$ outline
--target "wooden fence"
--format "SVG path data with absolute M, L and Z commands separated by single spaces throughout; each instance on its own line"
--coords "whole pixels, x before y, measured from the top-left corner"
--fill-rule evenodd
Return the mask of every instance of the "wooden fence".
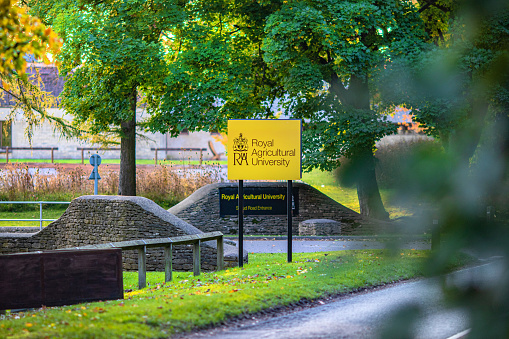
M 203 233 L 176 237 L 168 238 L 145 239 L 119 242 L 114 242 L 105 244 L 91 245 L 76 247 L 76 249 L 95 249 L 120 248 L 123 250 L 138 250 L 138 281 L 140 289 L 146 287 L 146 248 L 164 247 L 165 273 L 165 282 L 172 281 L 172 245 L 180 245 L 193 244 L 193 271 L 195 276 L 200 274 L 201 259 L 200 258 L 200 242 L 213 240 L 217 240 L 217 270 L 224 270 L 223 234 L 217 231 L 215 232 Z
M 77 147 L 77 151 L 81 151 L 81 163 L 84 164 L 84 151 L 88 151 L 92 150 L 99 151 L 119 151 L 122 149 L 120 148 L 113 148 L 95 147 Z
M 155 151 L 155 165 L 157 165 L 158 157 L 158 151 L 191 151 L 200 152 L 199 163 L 201 165 L 202 165 L 203 159 L 203 152 L 207 150 L 206 148 L 151 148 L 152 151 Z
M 59 147 L 13 147 L 8 146 L 4 147 L 0 147 L 1 151 L 5 151 L 6 157 L 6 163 L 10 162 L 9 161 L 9 151 L 16 150 L 47 150 L 51 151 L 51 163 L 55 162 L 54 161 L 54 151 L 59 149 L 57 148 Z

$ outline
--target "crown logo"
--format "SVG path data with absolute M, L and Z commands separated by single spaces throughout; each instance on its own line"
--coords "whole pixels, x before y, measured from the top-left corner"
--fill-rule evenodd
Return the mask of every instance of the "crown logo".
M 239 136 L 239 137 L 234 139 L 233 142 L 233 150 L 237 152 L 247 152 L 248 148 L 248 139 L 243 137 L 241 132 Z

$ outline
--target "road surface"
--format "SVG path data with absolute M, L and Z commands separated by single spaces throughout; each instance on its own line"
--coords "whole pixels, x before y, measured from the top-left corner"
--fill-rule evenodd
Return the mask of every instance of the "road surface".
M 354 240 L 350 239 L 346 240 L 342 239 L 334 240 L 297 240 L 293 239 L 292 245 L 293 253 L 300 253 L 315 252 L 349 250 L 372 249 L 382 249 L 391 245 L 390 243 L 373 240 Z M 244 249 L 250 253 L 287 253 L 287 240 L 244 240 Z M 408 241 L 396 245 L 400 248 L 407 249 L 425 250 L 431 248 L 430 243 L 425 241 Z
M 344 298 L 327 304 L 267 320 L 246 322 L 243 326 L 221 328 L 188 335 L 184 338 L 244 339 L 261 338 L 295 339 L 300 338 L 377 338 L 385 326 L 392 323 L 391 315 L 407 306 L 419 306 L 422 310 L 419 320 L 415 325 L 410 337 L 427 339 L 444 338 L 449 338 L 468 329 L 468 317 L 465 311 L 458 309 L 449 310 L 444 307 L 440 288 L 434 279 L 424 279 L 418 281 L 408 282 L 362 294 Z M 484 265 L 462 270 L 447 276 L 447 281 L 459 285 L 474 279 L 497 279 L 501 274 L 500 261 L 492 261 Z

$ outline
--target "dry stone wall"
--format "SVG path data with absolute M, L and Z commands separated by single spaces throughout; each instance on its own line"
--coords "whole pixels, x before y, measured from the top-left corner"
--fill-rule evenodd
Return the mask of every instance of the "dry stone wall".
M 298 189 L 299 201 L 298 200 L 299 210 L 298 215 L 292 217 L 293 235 L 299 235 L 299 222 L 311 219 L 329 219 L 341 222 L 341 235 L 361 235 L 392 231 L 394 227 L 391 223 L 365 218 L 358 213 L 340 204 L 311 186 L 301 182 L 294 182 L 293 187 Z M 218 183 L 204 186 L 195 192 L 185 200 L 169 209 L 169 212 L 205 232 L 213 231 L 220 231 L 224 234 L 238 234 L 238 220 L 237 216 L 220 217 L 220 199 L 219 192 L 221 187 L 238 187 L 236 183 Z M 244 216 L 244 233 L 262 235 L 287 235 L 287 216 Z M 244 187 L 287 187 L 286 183 L 274 182 L 244 182 Z
M 84 196 L 73 200 L 64 214 L 58 219 L 39 232 L 30 234 L 24 233 L 0 233 L 0 254 L 67 248 L 94 244 L 141 239 L 160 238 L 202 233 L 199 229 L 180 219 L 165 210 L 150 200 L 142 197 L 104 196 Z M 188 245 L 173 246 L 173 270 L 192 270 L 192 247 Z M 202 270 L 216 270 L 216 241 L 201 243 Z M 164 270 L 163 249 L 148 249 L 147 254 L 147 270 Z M 225 266 L 234 266 L 238 262 L 237 247 L 225 244 Z M 137 269 L 137 251 L 123 251 L 124 269 L 132 270 Z M 244 253 L 245 261 L 248 253 Z

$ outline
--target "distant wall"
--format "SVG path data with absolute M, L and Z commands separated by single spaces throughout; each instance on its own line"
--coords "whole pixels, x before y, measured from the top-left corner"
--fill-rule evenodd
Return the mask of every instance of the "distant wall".
M 392 224 L 376 220 L 365 218 L 358 213 L 340 204 L 311 186 L 301 182 L 294 182 L 292 186 L 299 190 L 299 214 L 292 219 L 293 234 L 298 235 L 299 222 L 311 219 L 331 219 L 342 223 L 341 233 L 347 235 L 374 234 L 384 231 L 390 231 L 394 228 Z M 238 234 L 238 218 L 234 216 L 221 217 L 219 210 L 220 199 L 218 190 L 223 187 L 239 187 L 234 183 L 218 183 L 204 186 L 180 203 L 167 210 L 181 219 L 190 223 L 202 231 L 207 232 L 214 230 L 223 232 L 223 234 Z M 244 234 L 283 235 L 287 234 L 287 216 L 244 216 Z M 243 187 L 286 187 L 286 183 L 274 182 L 245 182 Z
M 81 152 L 77 147 L 96 147 L 98 146 L 75 138 L 66 139 L 57 132 L 50 123 L 46 121 L 34 128 L 31 142 L 26 138 L 25 131 L 28 124 L 22 113 L 18 113 L 12 122 L 11 131 L 12 147 L 59 147 L 54 152 L 54 159 L 81 159 Z M 140 132 L 144 137 L 136 141 L 136 159 L 154 159 L 155 153 L 151 148 L 204 148 L 203 155 L 203 160 L 209 160 L 213 155 L 209 149 L 208 142 L 211 141 L 218 153 L 225 153 L 224 146 L 213 138 L 210 132 L 200 132 L 184 133 L 176 137 L 172 137 L 168 134 L 144 132 Z M 198 160 L 201 152 L 193 151 L 158 151 L 158 159 L 162 160 L 166 158 L 186 161 L 191 159 Z M 9 156 L 10 160 L 24 158 L 51 159 L 51 152 L 44 150 L 11 150 Z M 56 108 L 49 108 L 48 113 L 71 122 L 72 117 L 63 110 Z M 120 159 L 120 151 L 105 151 L 99 150 L 98 152 L 104 159 Z M 0 120 L 7 120 L 10 113 L 10 108 L 0 107 Z M 137 112 L 137 121 L 143 120 L 144 111 L 140 108 Z M 97 151 L 84 151 L 86 160 Z M 5 154 L 1 154 L 0 159 L 5 162 Z M 227 159 L 223 154 L 221 159 Z
M 31 234 L 21 233 L 0 233 L 0 254 L 69 248 L 84 245 L 141 239 L 171 237 L 192 234 L 203 233 L 198 229 L 176 217 L 148 199 L 141 197 L 103 196 L 84 196 L 73 200 L 68 208 L 62 216 L 39 232 Z M 173 270 L 192 270 L 192 247 L 188 245 L 174 246 L 173 255 Z M 201 244 L 202 270 L 212 270 L 216 268 L 216 255 L 217 251 L 215 241 L 210 241 Z M 147 254 L 147 270 L 164 270 L 164 265 L 163 249 L 148 249 Z M 224 244 L 225 266 L 234 266 L 238 261 L 237 248 L 233 246 Z M 124 269 L 137 269 L 137 251 L 124 251 L 123 258 Z M 247 252 L 244 259 L 247 260 Z

